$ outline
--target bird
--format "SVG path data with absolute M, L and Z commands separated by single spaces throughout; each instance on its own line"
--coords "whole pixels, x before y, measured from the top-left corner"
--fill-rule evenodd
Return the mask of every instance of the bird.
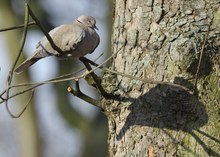
M 96 26 L 96 21 L 94 17 L 85 15 L 81 15 L 74 21 L 72 23 L 60 25 L 49 32 L 49 34 L 53 40 L 54 44 L 62 50 L 62 54 L 53 49 L 50 43 L 45 36 L 41 39 L 41 41 L 37 44 L 36 49 L 32 56 L 27 59 L 13 71 L 16 73 L 20 73 L 24 71 L 30 67 L 32 65 L 41 59 L 51 56 L 55 56 L 61 59 L 75 58 L 79 58 L 84 56 L 89 53 L 91 54 L 97 47 L 98 46 L 100 42 L 100 38 L 96 30 L 99 30 Z

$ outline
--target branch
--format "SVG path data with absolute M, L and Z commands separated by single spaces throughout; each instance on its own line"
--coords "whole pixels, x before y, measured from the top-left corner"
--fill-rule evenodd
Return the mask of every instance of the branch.
M 7 81 L 6 86 L 6 96 L 5 103 L 7 110 L 11 117 L 15 118 L 16 116 L 13 115 L 10 111 L 8 106 L 9 90 L 10 90 L 9 87 L 11 84 L 13 77 L 13 72 L 18 61 L 20 57 L 23 50 L 24 45 L 25 43 L 27 32 L 28 24 L 29 20 L 29 16 L 28 7 L 27 3 L 25 3 L 25 13 L 24 26 L 24 30 L 21 42 L 21 46 L 19 52 L 13 65 L 10 71 L 9 72 Z
M 72 76 L 74 73 L 69 74 L 61 76 L 56 78 L 41 82 L 24 83 L 11 86 L 8 87 L 8 89 L 14 88 L 17 87 L 28 86 L 33 85 L 33 86 L 15 94 L 7 98 L 10 99 L 14 97 L 29 91 L 34 89 L 42 85 L 47 84 L 53 83 L 57 83 L 73 80 L 78 80 L 82 78 L 84 78 L 91 73 L 98 69 L 111 59 L 115 54 L 114 54 L 107 59 L 101 64 L 92 70 L 90 71 L 88 71 L 79 76 L 73 77 L 69 77 L 62 79 L 58 79 L 60 78 L 68 76 Z M 2 99 L 2 101 L 0 101 L 0 104 L 6 101 L 7 100 L 3 98 L 3 96 L 6 92 L 6 90 L 4 91 L 0 94 L 0 96 Z M 76 73 L 80 72 L 79 71 L 77 72 Z M 79 70 L 81 71 L 83 70 Z
M 86 58 L 83 59 L 87 61 L 85 62 L 87 62 L 93 65 L 94 66 L 99 67 L 104 71 L 119 75 L 130 78 L 131 79 L 132 79 L 144 82 L 144 83 L 155 84 L 162 84 L 169 85 L 175 87 L 177 87 L 189 92 L 191 94 L 192 94 L 188 88 L 181 85 L 169 82 L 157 81 L 150 80 L 139 78 L 141 77 L 135 77 L 130 75 L 115 71 L 105 67 L 101 66 Z
M 106 99 L 110 98 L 110 94 L 105 91 L 101 85 L 101 82 L 97 76 L 94 72 L 91 72 L 90 74 L 95 82 L 97 87 L 99 90 L 102 96 L 103 95 Z M 88 71 L 92 71 L 92 69 L 90 65 L 86 60 L 88 60 L 84 57 L 80 57 L 82 58 L 79 58 L 82 63 L 84 64 Z
M 19 118 L 24 112 L 26 110 L 32 99 L 34 94 L 34 90 L 33 89 L 30 97 L 24 108 L 22 109 L 18 115 L 14 115 L 10 110 L 8 104 L 6 105 L 6 109 L 9 114 L 12 118 Z
M 60 55 L 64 52 L 57 46 L 56 46 L 53 40 L 48 33 L 42 26 L 40 22 L 34 14 L 28 4 L 27 5 L 29 12 L 29 13 L 32 18 L 36 23 L 42 31 L 46 37 L 50 44 L 53 49 L 56 50 Z
M 35 82 L 27 83 L 23 83 L 11 86 L 8 86 L 8 89 L 11 89 L 17 87 L 28 86 L 32 85 L 32 87 L 26 89 L 8 97 L 8 99 L 10 99 L 14 97 L 22 94 L 29 91 L 34 89 L 42 85 L 47 84 L 53 83 L 57 83 L 73 80 L 78 80 L 82 78 L 84 78 L 92 72 L 93 72 L 99 68 L 101 66 L 102 66 L 112 58 L 115 54 L 114 54 L 107 59 L 101 64 L 92 70 L 90 71 L 88 71 L 79 76 L 73 76 L 73 75 L 78 73 L 82 71 L 83 70 L 85 69 L 82 69 L 78 71 L 73 73 L 60 76 L 56 78 L 41 82 Z M 0 100 L 0 104 L 6 101 L 6 100 L 7 99 L 3 98 L 3 96 L 6 92 L 6 90 L 4 91 L 0 94 L 0 96 L 2 100 L 1 102 Z
M 0 29 L 0 32 L 9 31 L 11 30 L 23 28 L 25 25 L 21 24 L 23 25 L 14 26 Z M 28 26 L 36 25 L 36 22 L 34 21 L 29 23 L 28 22 Z
M 74 81 L 75 87 L 73 88 L 69 87 L 68 86 L 67 91 L 75 96 L 76 96 L 81 99 L 93 105 L 102 109 L 101 104 L 100 102 L 88 96 L 81 92 L 79 85 L 78 79 L 77 81 Z

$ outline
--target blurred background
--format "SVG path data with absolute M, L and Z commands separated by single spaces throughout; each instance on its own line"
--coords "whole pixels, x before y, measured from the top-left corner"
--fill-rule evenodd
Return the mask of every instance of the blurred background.
M 30 105 L 21 117 L 17 119 L 12 119 L 6 111 L 4 104 L 0 104 L 0 157 L 92 157 L 101 157 L 106 156 L 107 150 L 107 118 L 101 113 L 99 109 L 67 93 L 67 87 L 72 85 L 71 81 L 62 83 L 45 85 L 36 89 L 33 100 Z M 100 63 L 106 59 L 110 54 L 110 42 L 112 15 L 112 0 L 34 0 L 28 0 L 29 4 L 35 14 L 41 22 L 44 28 L 49 31 L 55 27 L 65 23 L 70 23 L 82 14 L 86 15 L 90 15 L 96 18 L 99 36 L 101 40 L 100 44 L 93 54 L 85 56 L 91 59 L 96 59 L 100 54 L 105 53 L 97 62 Z M 42 81 L 53 78 L 60 75 L 65 74 L 79 70 L 83 66 L 76 60 L 58 60 L 54 57 L 48 57 L 38 62 L 27 71 L 18 75 L 14 75 L 13 84 L 20 83 Z M 0 32 L 0 93 L 5 89 L 8 72 L 12 65 L 18 52 L 22 35 L 22 29 L 18 29 L 12 31 Z M 20 0 L 0 0 L 0 29 L 21 24 L 23 24 L 24 18 L 24 1 Z M 20 59 L 19 64 L 28 56 L 34 52 L 36 44 L 44 36 L 37 26 L 30 26 L 29 28 L 24 50 Z M 11 111 L 16 114 L 20 111 L 30 96 L 30 92 L 9 101 Z M 84 80 L 80 80 L 80 86 L 85 93 L 94 98 L 98 99 L 99 95 L 96 90 L 88 86 Z M 16 89 L 11 92 L 14 93 L 22 89 Z

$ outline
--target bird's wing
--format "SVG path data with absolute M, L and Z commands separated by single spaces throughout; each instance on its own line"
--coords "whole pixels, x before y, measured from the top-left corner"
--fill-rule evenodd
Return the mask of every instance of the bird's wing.
M 36 46 L 36 48 L 38 48 L 42 46 L 46 46 L 46 43 L 47 45 L 49 41 L 47 39 L 45 35 L 41 40 Z M 49 32 L 50 37 L 53 38 L 52 36 L 55 34 L 57 33 L 55 32 L 59 32 L 57 31 L 61 29 L 66 25 L 60 25 L 60 26 L 53 29 Z
M 61 45 L 61 49 L 68 52 L 69 50 L 70 52 L 70 53 L 75 50 L 76 50 L 81 41 L 85 38 L 85 31 L 83 27 L 77 24 L 72 24 L 67 26 L 67 30 L 66 28 L 62 33 Z
M 82 41 L 85 36 L 85 33 L 84 28 L 79 25 L 75 23 L 70 24 L 62 25 L 60 26 L 55 28 L 49 32 L 49 33 L 53 40 L 56 46 L 57 46 L 62 50 L 64 54 L 62 55 L 66 55 L 71 54 L 72 51 L 76 49 L 77 49 L 78 44 Z M 37 48 L 41 47 L 47 51 L 49 53 L 56 55 L 58 54 L 51 46 L 49 42 L 46 37 L 42 37 L 44 38 L 38 43 Z

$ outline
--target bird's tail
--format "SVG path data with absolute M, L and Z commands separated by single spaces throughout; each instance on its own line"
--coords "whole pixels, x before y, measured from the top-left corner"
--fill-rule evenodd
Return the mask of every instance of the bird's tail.
M 24 71 L 29 68 L 32 64 L 36 63 L 37 61 L 41 59 L 42 58 L 30 58 L 25 61 L 20 65 L 16 68 L 14 72 L 16 73 L 20 73 Z
M 44 48 L 43 50 L 41 45 L 41 47 L 39 46 L 33 55 L 33 56 L 30 57 L 26 60 L 20 65 L 16 68 L 14 72 L 16 73 L 20 73 L 27 69 L 28 68 L 39 60 L 46 57 L 51 56 L 50 52 L 49 54 Z

